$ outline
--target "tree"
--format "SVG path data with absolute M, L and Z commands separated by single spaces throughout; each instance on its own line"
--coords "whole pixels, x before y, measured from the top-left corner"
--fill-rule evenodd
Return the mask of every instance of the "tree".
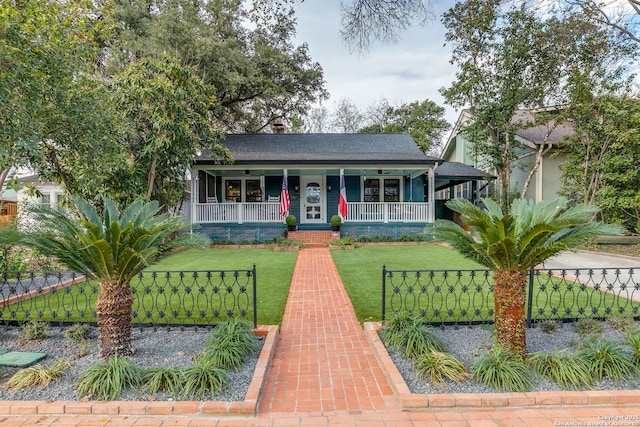
M 443 21 L 448 30 L 446 38 L 453 46 L 452 62 L 460 66 L 454 83 L 441 91 L 448 103 L 456 107 L 469 109 L 472 121 L 464 133 L 471 143 L 475 157 L 486 167 L 493 169 L 498 177 L 500 205 L 508 211 L 511 192 L 511 174 L 522 148 L 514 132 L 540 122 L 534 115 L 532 120 L 524 121 L 514 120 L 517 110 L 524 109 L 546 112 L 548 106 L 562 106 L 572 102 L 572 86 L 579 80 L 590 79 L 593 89 L 607 80 L 619 80 L 623 66 L 618 61 L 628 53 L 626 46 L 618 44 L 607 30 L 594 23 L 590 17 L 584 15 L 558 14 L 540 15 L 524 1 L 505 8 L 502 1 L 467 0 L 457 4 L 444 15 Z M 557 113 L 554 118 L 557 124 L 565 118 Z
M 148 59 L 142 59 L 133 64 L 113 81 L 117 107 L 130 122 L 126 151 L 130 157 L 129 163 L 131 172 L 124 178 L 122 191 L 129 191 L 129 200 L 143 195 L 146 200 L 158 200 L 164 207 L 176 207 L 183 200 L 186 180 L 185 174 L 198 149 L 208 148 L 221 164 L 231 160 L 227 150 L 216 141 L 221 134 L 213 129 L 208 119 L 208 109 L 214 99 L 209 87 L 203 84 L 191 68 L 183 67 L 166 54 L 159 62 Z
M 105 105 L 104 84 L 93 76 L 100 53 L 97 41 L 109 34 L 109 23 L 95 18 L 100 12 L 90 1 L 77 1 L 66 3 L 44 0 L 25 1 L 0 3 L 0 170 L 30 166 L 46 178 L 50 177 L 71 187 L 85 185 L 86 179 L 104 177 L 103 168 L 111 168 L 116 163 L 107 161 L 95 162 L 98 152 L 107 152 L 103 159 L 116 159 L 118 153 L 113 144 L 117 128 L 112 109 Z M 93 166 L 92 173 L 85 174 L 82 170 L 76 170 L 77 182 L 70 182 L 69 168 L 77 167 L 79 158 L 86 158 Z M 100 181 L 93 190 L 102 188 Z M 7 175 L 0 172 L 0 178 Z
M 562 251 L 567 250 L 595 236 L 603 234 L 620 234 L 623 230 L 617 227 L 592 221 L 598 209 L 589 205 L 577 205 L 567 209 L 567 201 L 563 199 L 549 202 L 537 202 L 522 200 L 515 200 L 507 213 L 503 213 L 501 207 L 492 199 L 482 199 L 484 210 L 465 199 L 455 199 L 446 203 L 449 208 L 461 214 L 462 221 L 471 228 L 471 235 L 453 221 L 437 220 L 435 226 L 435 234 L 437 238 L 450 244 L 464 256 L 493 270 L 494 317 L 497 344 L 524 358 L 526 354 L 526 325 L 525 318 L 527 271 Z
M 601 24 L 606 25 L 612 28 L 623 36 L 628 38 L 634 42 L 640 43 L 640 34 L 639 30 L 640 18 L 640 0 L 621 0 L 605 3 L 600 1 L 588 0 L 567 0 L 568 4 L 585 11 L 596 18 Z
M 364 120 L 364 115 L 350 99 L 345 98 L 340 100 L 336 106 L 336 109 L 331 120 L 331 126 L 334 131 L 344 133 L 356 133 L 361 126 Z
M 567 158 L 560 167 L 563 173 L 563 193 L 576 203 L 593 203 L 601 208 L 603 217 L 607 222 L 620 222 L 628 228 L 640 233 L 640 171 L 637 166 L 640 162 L 640 136 L 637 130 L 640 126 L 640 102 L 632 98 L 613 96 L 602 96 L 581 104 L 575 104 L 572 108 L 575 132 L 560 148 L 560 154 Z
M 128 356 L 134 354 L 131 342 L 131 321 L 133 298 L 130 285 L 130 280 L 162 252 L 187 242 L 191 237 L 187 234 L 172 240 L 176 232 L 184 228 L 185 224 L 182 218 L 159 213 L 158 201 L 146 202 L 138 199 L 121 212 L 117 208 L 115 202 L 105 198 L 102 214 L 96 208 L 81 198 L 71 197 L 73 211 L 40 208 L 34 211 L 36 221 L 40 222 L 46 231 L 27 236 L 25 242 L 45 255 L 55 257 L 70 269 L 99 282 L 100 290 L 96 304 L 96 311 L 98 319 L 100 355 L 104 358 L 115 356 Z
M 279 4 L 247 9 L 248 3 L 237 0 L 174 0 L 163 2 L 148 0 L 116 0 L 115 17 L 120 23 L 121 30 L 112 51 L 126 64 L 132 56 L 158 59 L 166 52 L 177 59 L 181 65 L 195 67 L 204 84 L 215 88 L 216 100 L 210 107 L 215 126 L 229 132 L 260 132 L 275 122 L 288 121 L 293 115 L 302 116 L 312 104 L 327 97 L 324 85 L 322 68 L 311 60 L 306 43 L 296 47 L 291 40 L 295 34 L 295 19 L 292 9 Z
M 435 153 L 439 148 L 443 134 L 450 128 L 450 124 L 444 119 L 445 109 L 429 99 L 421 102 L 406 103 L 396 107 L 392 107 L 386 101 L 380 103 L 377 107 L 370 110 L 370 120 L 373 124 L 360 129 L 359 133 L 409 133 L 424 153 Z

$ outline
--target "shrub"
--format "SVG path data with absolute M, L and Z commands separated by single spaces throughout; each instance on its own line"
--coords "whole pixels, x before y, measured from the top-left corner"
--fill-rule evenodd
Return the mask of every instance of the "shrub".
M 473 363 L 472 368 L 472 377 L 476 382 L 493 387 L 498 390 L 511 391 L 525 391 L 531 388 L 532 385 L 529 376 L 529 371 L 528 366 L 523 360 L 513 353 L 500 347 L 495 347 Z
M 25 368 L 15 373 L 7 382 L 4 387 L 7 389 L 15 390 L 37 385 L 41 388 L 45 388 L 53 381 L 59 378 L 67 368 L 71 367 L 71 364 L 67 361 L 61 359 L 46 367 L 40 364 Z
M 385 332 L 385 338 L 387 345 L 403 350 L 403 354 L 407 357 L 415 357 L 426 354 L 431 351 L 443 351 L 444 348 L 439 338 L 431 327 L 425 323 L 424 319 L 419 317 L 410 317 L 406 314 L 399 314 L 395 319 L 391 321 L 390 326 Z
M 112 400 L 118 397 L 126 387 L 135 388 L 141 385 L 142 381 L 142 369 L 134 364 L 127 357 L 113 356 L 105 361 L 87 368 L 79 377 L 76 387 L 76 391 L 80 397 L 94 395 L 99 400 Z
M 65 332 L 65 337 L 74 343 L 79 344 L 83 344 L 88 340 L 90 336 L 91 330 L 90 326 L 86 324 L 74 324 L 68 328 Z
M 447 353 L 436 351 L 431 351 L 416 358 L 415 370 L 418 377 L 427 378 L 432 382 L 438 384 L 443 384 L 446 378 L 457 383 L 464 381 L 469 375 L 466 368 L 463 363 L 458 360 L 453 356 Z
M 625 343 L 631 348 L 632 352 L 634 365 L 640 369 L 640 333 L 636 332 L 637 333 L 628 334 L 625 339 Z
M 606 376 L 615 380 L 620 380 L 628 377 L 632 375 L 635 369 L 633 352 L 631 347 L 626 345 L 612 343 L 612 342 L 602 340 L 589 342 L 578 352 L 579 356 L 584 358 L 588 363 L 591 374 L 600 381 Z
M 632 317 L 624 316 L 614 316 L 607 319 L 608 325 L 613 329 L 618 331 L 625 332 L 630 330 L 634 324 L 634 321 Z
M 238 319 L 234 319 L 218 324 L 211 333 L 209 338 L 199 358 L 213 363 L 217 366 L 224 369 L 231 368 L 238 369 L 246 357 L 251 353 L 257 350 L 258 346 L 258 342 L 253 332 L 251 324 L 247 321 Z
M 558 329 L 558 323 L 554 320 L 545 320 L 541 322 L 540 326 L 541 330 L 545 333 L 550 334 L 554 332 Z
M 151 368 L 145 371 L 142 376 L 143 389 L 153 394 L 160 392 L 166 392 L 170 393 L 176 398 L 180 393 L 183 382 L 182 370 L 174 367 L 159 367 L 157 368 Z
M 603 332 L 603 328 L 602 323 L 594 319 L 588 318 L 582 318 L 575 322 L 574 326 L 574 330 L 582 339 L 590 335 L 592 336 L 599 335 Z
M 583 386 L 591 387 L 593 384 L 593 378 L 589 369 L 589 362 L 583 357 L 576 354 L 571 354 L 565 351 L 555 351 L 551 354 L 542 352 L 532 353 L 528 356 L 528 361 L 537 373 L 553 380 L 563 389 L 576 388 Z
M 183 387 L 182 394 L 184 397 L 201 399 L 208 390 L 213 395 L 224 388 L 228 387 L 228 380 L 226 371 L 210 361 L 204 360 L 200 360 L 182 371 L 183 379 Z
M 39 340 L 45 338 L 47 332 L 49 328 L 48 324 L 45 322 L 40 322 L 33 320 L 23 324 L 21 328 L 23 338 L 29 340 Z
M 341 226 L 342 218 L 338 215 L 333 215 L 330 219 L 330 225 L 334 227 L 337 227 Z

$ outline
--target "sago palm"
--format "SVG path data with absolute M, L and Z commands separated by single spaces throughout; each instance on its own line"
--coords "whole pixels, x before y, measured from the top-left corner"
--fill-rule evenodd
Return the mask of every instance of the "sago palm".
M 454 222 L 443 220 L 435 221 L 435 237 L 450 244 L 464 256 L 494 270 L 494 309 L 496 338 L 499 345 L 521 356 L 526 357 L 525 316 L 527 271 L 562 251 L 570 249 L 598 235 L 607 234 L 619 234 L 623 231 L 619 227 L 603 224 L 593 220 L 598 208 L 584 204 L 568 208 L 567 201 L 563 199 L 547 202 L 537 202 L 522 200 L 514 201 L 508 213 L 504 214 L 497 203 L 489 199 L 482 199 L 483 209 L 464 199 L 455 199 L 446 203 L 450 209 L 461 214 L 461 220 L 471 228 L 471 235 Z
M 133 351 L 131 344 L 131 321 L 133 297 L 129 281 L 160 253 L 172 246 L 184 243 L 188 236 L 177 239 L 171 238 L 185 226 L 182 218 L 159 213 L 159 206 L 157 202 L 136 201 L 120 212 L 112 200 L 105 198 L 102 213 L 82 198 L 73 197 L 69 200 L 76 209 L 68 210 L 44 208 L 34 210 L 35 218 L 47 233 L 37 233 L 27 236 L 26 243 L 47 255 L 54 256 L 68 268 L 99 282 L 100 290 L 96 304 L 99 332 L 100 355 L 104 358 L 131 355 Z

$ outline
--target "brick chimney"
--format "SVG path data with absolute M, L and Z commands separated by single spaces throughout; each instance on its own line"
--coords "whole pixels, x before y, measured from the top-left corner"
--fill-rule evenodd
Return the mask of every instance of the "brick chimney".
M 279 123 L 274 123 L 272 127 L 272 132 L 275 133 L 285 133 L 286 131 L 286 126 L 282 123 L 281 123 L 277 122 Z

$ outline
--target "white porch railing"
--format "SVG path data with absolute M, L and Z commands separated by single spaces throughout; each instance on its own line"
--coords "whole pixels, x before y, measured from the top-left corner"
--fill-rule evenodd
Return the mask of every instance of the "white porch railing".
M 279 203 L 266 203 L 203 203 L 195 204 L 195 223 L 283 223 L 285 219 L 279 215 Z M 415 222 L 433 222 L 430 210 L 430 203 L 398 202 L 389 203 L 365 202 L 348 202 L 348 215 L 344 222 L 358 222 L 387 223 L 402 222 L 406 223 Z
M 373 202 L 348 202 L 348 215 L 344 222 L 372 222 L 379 223 L 402 222 L 432 222 L 432 218 L 430 210 L 430 203 L 398 202 L 387 202 L 383 203 Z
M 195 221 L 199 223 L 221 223 L 225 222 L 240 223 L 284 223 L 284 219 L 279 213 L 279 203 L 237 203 L 201 203 L 195 204 Z

